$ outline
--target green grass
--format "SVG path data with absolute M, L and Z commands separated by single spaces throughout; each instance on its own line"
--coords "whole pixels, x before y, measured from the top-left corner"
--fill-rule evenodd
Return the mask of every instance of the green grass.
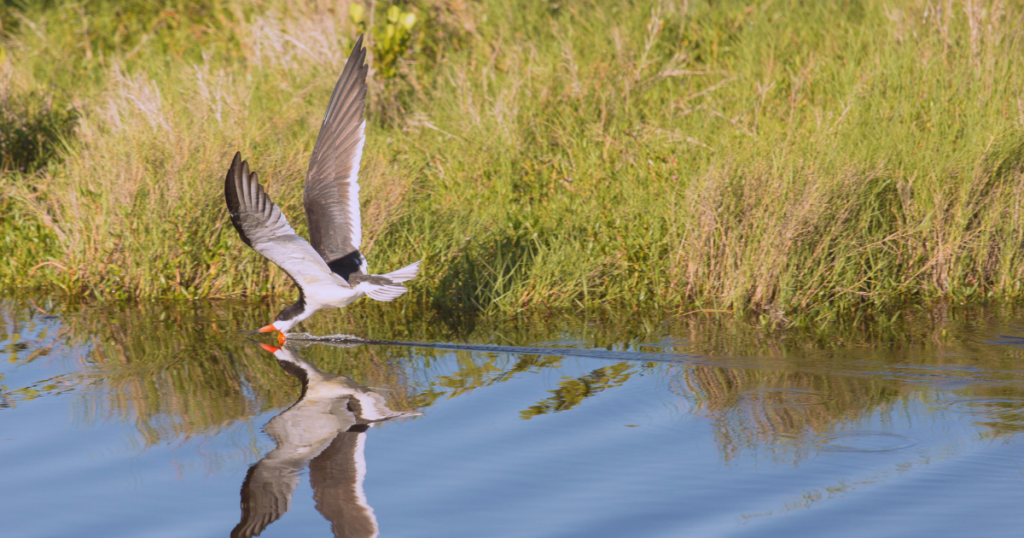
M 716 310 L 759 314 L 767 324 L 818 324 L 928 301 L 972 302 L 1019 297 L 1024 273 L 1021 200 L 1024 183 L 1024 72 L 1018 58 L 1022 2 L 860 2 L 578 2 L 425 0 L 405 4 L 419 15 L 412 42 L 393 80 L 371 79 L 368 142 L 363 164 L 364 245 L 375 271 L 387 271 L 422 257 L 424 270 L 403 302 L 444 311 L 510 315 L 542 309 Z M 273 2 L 140 2 L 131 10 L 106 2 L 77 3 L 80 9 L 26 8 L 20 17 L 4 12 L 3 112 L 25 125 L 57 125 L 71 117 L 75 129 L 40 127 L 32 155 L 3 156 L 3 162 L 45 162 L 25 171 L 9 166 L 0 178 L 2 244 L 14 254 L 0 263 L 0 282 L 9 287 L 45 286 L 102 298 L 267 296 L 292 293 L 285 276 L 242 246 L 228 222 L 219 187 L 232 153 L 241 149 L 301 231 L 301 180 L 326 99 L 355 36 L 345 3 L 296 8 Z M 54 96 L 46 108 L 22 105 L 38 95 Z

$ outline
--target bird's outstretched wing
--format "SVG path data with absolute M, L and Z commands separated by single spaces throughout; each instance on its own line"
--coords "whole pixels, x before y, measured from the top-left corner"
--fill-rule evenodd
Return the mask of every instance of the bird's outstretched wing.
M 369 538 L 378 536 L 379 530 L 376 517 L 366 498 L 363 485 L 366 472 L 366 464 L 364 452 L 367 424 L 359 422 L 353 425 L 348 431 L 340 432 L 326 449 L 310 462 L 310 471 L 309 475 L 317 510 L 330 522 L 334 537 Z
M 250 173 L 247 162 L 241 160 L 240 153 L 236 153 L 225 180 L 225 198 L 232 223 L 245 243 L 281 268 L 302 288 L 318 283 L 334 281 L 331 270 L 317 252 L 304 240 L 296 234 L 279 208 L 264 191 L 255 173 Z
M 359 37 L 331 96 L 311 158 L 304 188 L 304 204 L 308 225 L 311 245 L 333 271 L 347 280 L 350 274 L 359 271 L 366 273 L 366 262 L 358 250 L 361 244 L 361 227 L 358 176 L 360 161 L 365 140 L 365 123 L 364 116 L 367 68 L 365 64 L 366 52 Z
M 298 473 L 304 465 L 297 467 L 270 460 L 266 458 L 251 467 L 243 483 L 241 494 L 242 518 L 231 533 L 231 538 L 250 538 L 258 535 L 268 526 L 289 510 L 292 495 L 299 481 Z

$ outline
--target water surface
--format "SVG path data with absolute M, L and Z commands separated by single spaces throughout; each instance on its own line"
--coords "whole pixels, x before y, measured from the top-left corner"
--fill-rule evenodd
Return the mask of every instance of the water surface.
M 260 536 L 736 536 L 812 535 L 847 536 L 1020 536 L 1024 513 L 1024 317 L 1011 309 L 916 313 L 899 326 L 848 326 L 829 332 L 764 331 L 754 324 L 703 319 L 522 320 L 500 324 L 447 320 L 369 305 L 321 316 L 305 330 L 318 335 L 345 334 L 428 346 L 297 340 L 276 353 L 250 342 L 239 332 L 263 326 L 273 310 L 243 302 L 74 306 L 11 299 L 0 302 L 0 483 L 6 494 L 0 510 L 4 536 Z

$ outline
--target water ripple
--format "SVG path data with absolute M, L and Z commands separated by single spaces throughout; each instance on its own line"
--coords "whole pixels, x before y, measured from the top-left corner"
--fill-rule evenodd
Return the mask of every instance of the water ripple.
M 820 437 L 815 440 L 814 444 L 819 451 L 834 452 L 859 452 L 866 453 L 889 452 L 908 448 L 916 444 L 915 440 L 902 435 L 885 432 L 859 431 L 851 431 Z

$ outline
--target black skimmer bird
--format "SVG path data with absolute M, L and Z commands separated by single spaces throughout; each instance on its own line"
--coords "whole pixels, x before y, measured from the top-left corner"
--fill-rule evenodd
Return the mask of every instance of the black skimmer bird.
M 304 468 L 309 467 L 309 477 L 317 510 L 331 523 L 334 536 L 370 538 L 378 535 L 378 524 L 372 508 L 368 503 L 363 486 L 366 470 L 364 451 L 367 431 L 376 424 L 387 420 L 423 415 L 417 411 L 392 411 L 381 395 L 347 377 L 322 372 L 288 348 L 259 344 L 275 355 L 281 368 L 302 381 L 302 394 L 297 402 L 267 423 L 264 429 L 276 442 L 276 447 L 249 469 L 241 490 L 241 520 L 231 534 L 232 538 L 248 538 L 257 535 L 289 510 L 292 497 Z
M 331 96 L 312 154 L 305 182 L 303 200 L 310 238 L 308 242 L 296 234 L 279 208 L 266 193 L 239 153 L 234 158 L 225 180 L 225 197 L 232 222 L 243 242 L 284 270 L 300 289 L 298 301 L 282 310 L 274 322 L 254 332 L 279 332 L 279 343 L 284 344 L 287 331 L 320 309 L 344 307 L 364 296 L 380 301 L 391 301 L 407 291 L 402 283 L 414 278 L 418 272 L 420 261 L 384 275 L 369 275 L 366 260 L 359 251 L 361 238 L 358 173 L 365 138 L 366 52 L 359 37 Z

